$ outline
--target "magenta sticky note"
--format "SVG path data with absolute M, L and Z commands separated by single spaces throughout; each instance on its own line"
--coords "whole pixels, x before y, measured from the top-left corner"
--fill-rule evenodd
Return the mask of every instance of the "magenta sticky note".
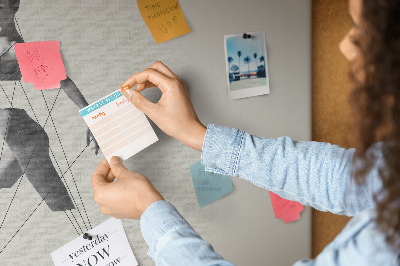
M 15 44 L 15 51 L 21 72 L 23 79 L 25 83 L 33 83 L 34 87 L 38 90 L 60 88 L 60 81 L 67 78 L 60 50 L 60 42 L 56 41 L 40 41 L 38 42 L 19 43 Z
M 300 219 L 300 213 L 304 210 L 304 206 L 298 202 L 292 201 L 287 200 L 277 195 L 270 191 L 270 195 L 271 201 L 275 216 L 278 219 L 282 219 L 285 223 L 289 223 L 297 220 Z

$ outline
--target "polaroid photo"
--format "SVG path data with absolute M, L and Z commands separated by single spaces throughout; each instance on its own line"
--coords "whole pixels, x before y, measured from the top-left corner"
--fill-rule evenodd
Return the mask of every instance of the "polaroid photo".
M 266 46 L 265 34 L 264 30 L 259 32 L 250 32 L 237 34 L 227 35 L 224 36 L 225 55 L 226 65 L 228 96 L 230 100 L 268 94 L 270 93 L 268 71 L 267 55 Z

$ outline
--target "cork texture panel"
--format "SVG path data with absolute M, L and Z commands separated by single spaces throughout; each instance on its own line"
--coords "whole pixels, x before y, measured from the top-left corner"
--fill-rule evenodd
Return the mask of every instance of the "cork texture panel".
M 351 85 L 348 79 L 348 72 L 350 68 L 350 64 L 340 52 L 339 47 L 339 43 L 351 28 L 351 19 L 348 13 L 348 2 L 345 0 L 331 1 L 327 0 L 314 0 L 312 4 L 313 11 L 312 32 L 313 36 L 312 43 L 313 80 L 312 81 L 313 90 L 312 103 L 312 137 L 314 141 L 327 142 L 335 144 L 348 148 L 352 146 L 349 136 L 350 111 L 349 100 L 349 96 L 351 89 Z M 331 242 L 349 221 L 349 217 L 332 214 L 313 210 L 312 215 L 312 256 L 315 257 L 322 251 L 325 246 Z

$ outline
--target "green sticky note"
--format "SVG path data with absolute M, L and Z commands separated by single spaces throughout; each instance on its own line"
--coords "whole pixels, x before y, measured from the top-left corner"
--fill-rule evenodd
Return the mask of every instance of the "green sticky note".
M 205 167 L 198 161 L 190 166 L 190 170 L 194 187 L 199 204 L 200 208 L 201 208 L 229 193 L 233 190 L 232 182 L 231 181 L 230 176 L 227 176 L 215 173 L 205 171 Z

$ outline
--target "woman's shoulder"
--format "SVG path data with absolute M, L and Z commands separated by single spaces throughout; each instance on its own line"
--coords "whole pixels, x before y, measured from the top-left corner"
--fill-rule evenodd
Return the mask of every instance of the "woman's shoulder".
M 361 260 L 366 260 L 370 263 L 367 265 L 395 265 L 399 252 L 387 243 L 385 234 L 382 233 L 375 219 L 376 217 L 376 209 L 372 208 L 361 213 L 351 219 L 342 231 L 326 248 L 328 252 L 344 253 L 350 249 L 354 252 L 351 259 L 355 259 L 359 256 Z

